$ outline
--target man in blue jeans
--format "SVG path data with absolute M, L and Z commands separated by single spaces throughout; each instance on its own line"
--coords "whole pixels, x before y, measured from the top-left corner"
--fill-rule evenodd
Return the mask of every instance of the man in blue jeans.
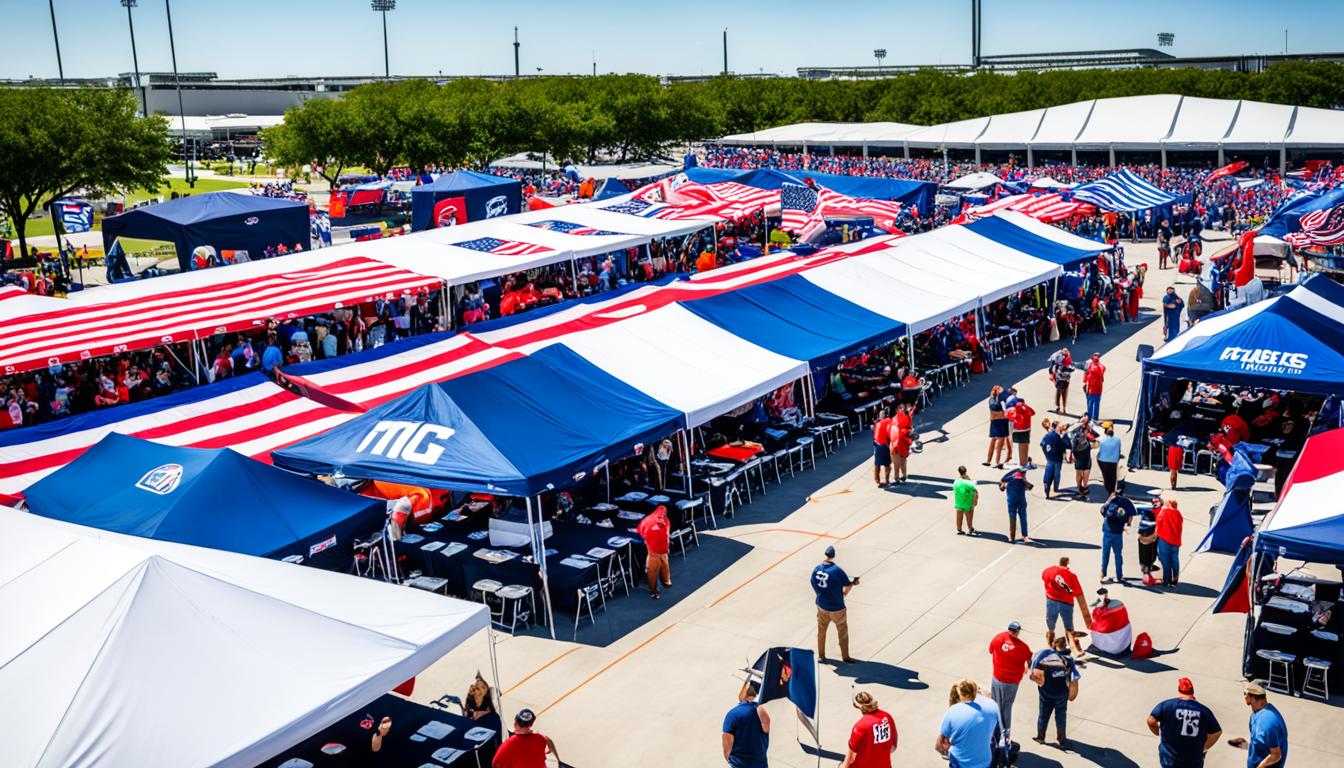
M 1039 743 L 1044 743 L 1048 724 L 1052 715 L 1056 726 L 1056 743 L 1062 747 L 1067 747 L 1066 729 L 1068 703 L 1077 697 L 1080 674 L 1070 652 L 1067 638 L 1060 637 L 1055 639 L 1052 647 L 1036 653 L 1030 665 L 1032 679 L 1039 687 L 1039 710 L 1036 736 L 1034 740 Z
M 1040 444 L 1045 460 L 1044 483 L 1044 492 L 1047 499 L 1051 498 L 1051 489 L 1058 495 L 1060 481 L 1062 474 L 1062 464 L 1069 446 L 1069 440 L 1065 437 L 1066 431 L 1066 426 L 1062 420 L 1057 420 L 1048 426 Z
M 1106 573 L 1111 555 L 1115 560 L 1116 583 L 1124 583 L 1122 560 L 1124 533 L 1131 521 L 1138 513 L 1135 504 L 1124 495 L 1124 487 L 1121 483 L 1101 507 L 1102 525 L 1102 541 L 1101 584 L 1108 583 Z
M 1007 504 L 1009 523 L 1009 544 L 1016 543 L 1016 533 L 1019 519 L 1020 520 L 1024 543 L 1031 544 L 1032 540 L 1028 535 L 1026 491 L 1034 487 L 1025 478 L 1026 470 L 1020 465 L 1009 470 L 1002 478 L 999 484 L 1000 490 L 1005 491 Z

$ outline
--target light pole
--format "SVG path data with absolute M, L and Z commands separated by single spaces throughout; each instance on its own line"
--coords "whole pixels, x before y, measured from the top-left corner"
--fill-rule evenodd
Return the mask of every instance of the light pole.
M 187 149 L 188 136 L 185 121 L 185 112 L 182 93 L 175 54 L 175 43 L 171 18 L 171 9 L 170 0 L 165 0 L 165 7 L 170 44 L 170 50 L 175 86 L 179 103 L 179 114 L 181 123 L 183 156 L 185 167 L 185 176 L 189 187 L 193 188 L 196 180 L 192 165 L 191 157 Z
M 390 71 L 386 17 L 387 12 L 395 10 L 396 6 L 396 0 L 371 0 L 371 9 L 382 14 L 382 19 L 385 60 L 385 79 L 390 79 Z
M 137 6 L 138 0 L 120 0 L 121 5 L 126 8 L 133 56 L 134 78 L 133 87 L 140 92 L 142 104 L 142 115 L 148 116 L 146 92 L 142 84 L 138 66 L 138 56 L 136 48 L 132 15 L 132 8 Z
M 729 72 L 728 63 L 728 43 L 727 28 L 724 28 L 723 33 L 723 75 L 727 76 Z
M 54 9 L 54 0 L 49 0 L 49 6 L 58 67 L 59 78 L 62 86 L 65 85 L 63 70 L 56 19 Z
M 883 61 L 887 55 L 887 49 L 875 49 L 873 53 L 878 65 L 879 76 L 881 74 Z

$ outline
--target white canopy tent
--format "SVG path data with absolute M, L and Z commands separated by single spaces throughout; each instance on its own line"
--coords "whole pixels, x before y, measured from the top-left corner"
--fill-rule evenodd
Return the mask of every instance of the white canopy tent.
M 1028 146 L 1037 149 L 1073 149 L 1075 141 L 1086 125 L 1096 102 L 1090 100 L 1048 108 L 1035 135 L 1028 141 Z
M 981 149 L 1009 149 L 1025 146 L 1037 132 L 1046 113 L 1045 109 L 1032 110 L 996 115 L 991 117 L 988 125 L 975 142 L 976 146 Z
M 597 202 L 579 203 L 526 212 L 517 215 L 514 219 L 525 224 L 549 220 L 563 220 L 595 228 L 641 236 L 646 243 L 651 238 L 665 238 L 690 234 L 711 226 L 713 222 L 701 220 L 679 220 L 637 216 L 603 209 L 608 206 L 630 199 L 628 195 Z
M 0 506 L 0 532 L 12 552 L 0 565 L 0 613 L 7 618 L 0 639 L 0 683 L 8 694 L 0 703 L 0 716 L 6 724 L 6 763 L 27 766 L 253 766 L 318 732 L 410 678 L 489 624 L 485 606 L 287 563 L 109 533 L 62 523 Z
M 1344 142 L 1344 111 L 1306 107 L 1298 107 L 1290 132 L 1285 139 L 1285 144 L 1292 146 L 1311 146 L 1334 145 Z
M 1076 148 L 1159 149 L 1163 140 L 1170 134 L 1181 104 L 1181 96 L 1161 95 L 1097 99 L 1085 126 L 1073 141 Z
M 935 275 L 965 284 L 974 290 L 984 302 L 991 302 L 1054 278 L 1063 272 L 1060 266 L 993 241 L 962 226 L 952 225 L 896 241 L 892 250 L 873 255 L 896 269 L 920 273 L 920 280 Z
M 912 333 L 920 333 L 948 319 L 974 310 L 980 303 L 980 296 L 967 284 L 924 272 L 914 272 L 885 258 L 885 252 L 850 258 L 804 271 L 800 276 L 821 288 L 874 313 L 905 323 Z
M 1231 128 L 1222 139 L 1222 147 L 1227 148 L 1241 148 L 1252 149 L 1277 147 L 1281 145 L 1291 125 L 1295 109 L 1291 106 L 1243 100 L 1239 104 L 1236 118 Z
M 1001 183 L 1002 179 L 991 173 L 981 171 L 968 174 L 942 185 L 945 189 L 972 191 L 986 188 Z
M 1184 97 L 1174 124 L 1169 134 L 1161 142 L 1167 149 L 1211 150 L 1216 148 L 1231 129 L 1236 118 L 1240 102 L 1236 101 L 1195 97 Z
M 937 148 L 942 147 L 966 149 L 974 147 L 976 140 L 990 123 L 990 117 L 980 117 L 931 126 L 910 132 L 905 141 L 911 147 Z

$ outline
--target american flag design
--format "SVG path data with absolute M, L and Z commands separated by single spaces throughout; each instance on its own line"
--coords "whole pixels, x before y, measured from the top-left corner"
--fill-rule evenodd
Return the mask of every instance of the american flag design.
M 571 235 L 586 236 L 617 236 L 625 233 L 590 227 L 578 223 L 560 220 L 544 220 L 530 223 L 530 226 L 545 230 L 559 232 Z
M 1285 240 L 1296 247 L 1302 247 L 1311 245 L 1326 246 L 1344 243 L 1344 205 L 1310 212 L 1301 216 L 1300 221 L 1301 231 L 1286 235 Z
M 1095 213 L 1095 207 L 1087 203 L 1068 199 L 1062 194 L 1055 193 L 1036 196 L 1025 194 L 1010 196 L 987 204 L 966 209 L 953 223 L 963 223 L 994 215 L 998 210 L 1013 210 L 1046 223 L 1053 223 L 1065 220 L 1075 215 L 1090 215 Z
M 781 228 L 786 231 L 795 233 L 802 239 L 806 240 L 826 226 L 820 210 L 820 199 L 816 190 L 804 185 L 784 183 L 781 187 Z
M 490 237 L 483 237 L 450 244 L 458 247 L 483 252 L 512 256 L 526 256 L 535 255 L 552 251 L 553 249 L 546 246 L 523 242 Z
M 600 207 L 600 209 L 623 214 L 641 216 L 648 216 L 650 213 L 650 209 L 658 209 L 654 204 L 642 199 L 632 198 L 631 199 L 605 206 Z

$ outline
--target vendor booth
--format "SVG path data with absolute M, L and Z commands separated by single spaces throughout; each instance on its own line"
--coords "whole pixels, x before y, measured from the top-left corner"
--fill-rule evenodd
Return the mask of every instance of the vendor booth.
M 468 170 L 460 170 L 440 175 L 434 182 L 412 188 L 412 230 L 416 231 L 477 221 L 520 212 L 522 208 L 521 181 Z
M 231 450 L 175 447 L 111 432 L 80 457 L 29 487 L 25 493 L 29 511 L 44 517 L 125 534 L 276 559 L 288 559 L 331 570 L 347 570 L 352 562 L 355 537 L 365 537 L 383 528 L 386 502 L 351 494 L 256 461 Z
M 159 765 L 252 768 L 348 716 L 417 674 L 489 625 L 486 607 L 368 580 L 238 554 L 100 531 L 0 507 L 0 536 L 10 550 L 0 566 L 0 605 L 4 605 L 5 627 L 0 648 L 0 685 L 8 693 L 0 703 L 0 716 L 6 724 L 5 764 L 46 768 Z
M 180 267 L 184 271 L 217 264 L 260 259 L 266 251 L 283 245 L 287 251 L 298 245 L 307 250 L 310 243 L 309 206 L 303 202 L 232 192 L 210 192 L 183 197 L 154 205 L 138 208 L 102 220 L 103 248 L 110 253 L 119 237 L 173 242 Z M 192 256 L 200 246 L 214 251 L 214 263 L 204 263 Z

